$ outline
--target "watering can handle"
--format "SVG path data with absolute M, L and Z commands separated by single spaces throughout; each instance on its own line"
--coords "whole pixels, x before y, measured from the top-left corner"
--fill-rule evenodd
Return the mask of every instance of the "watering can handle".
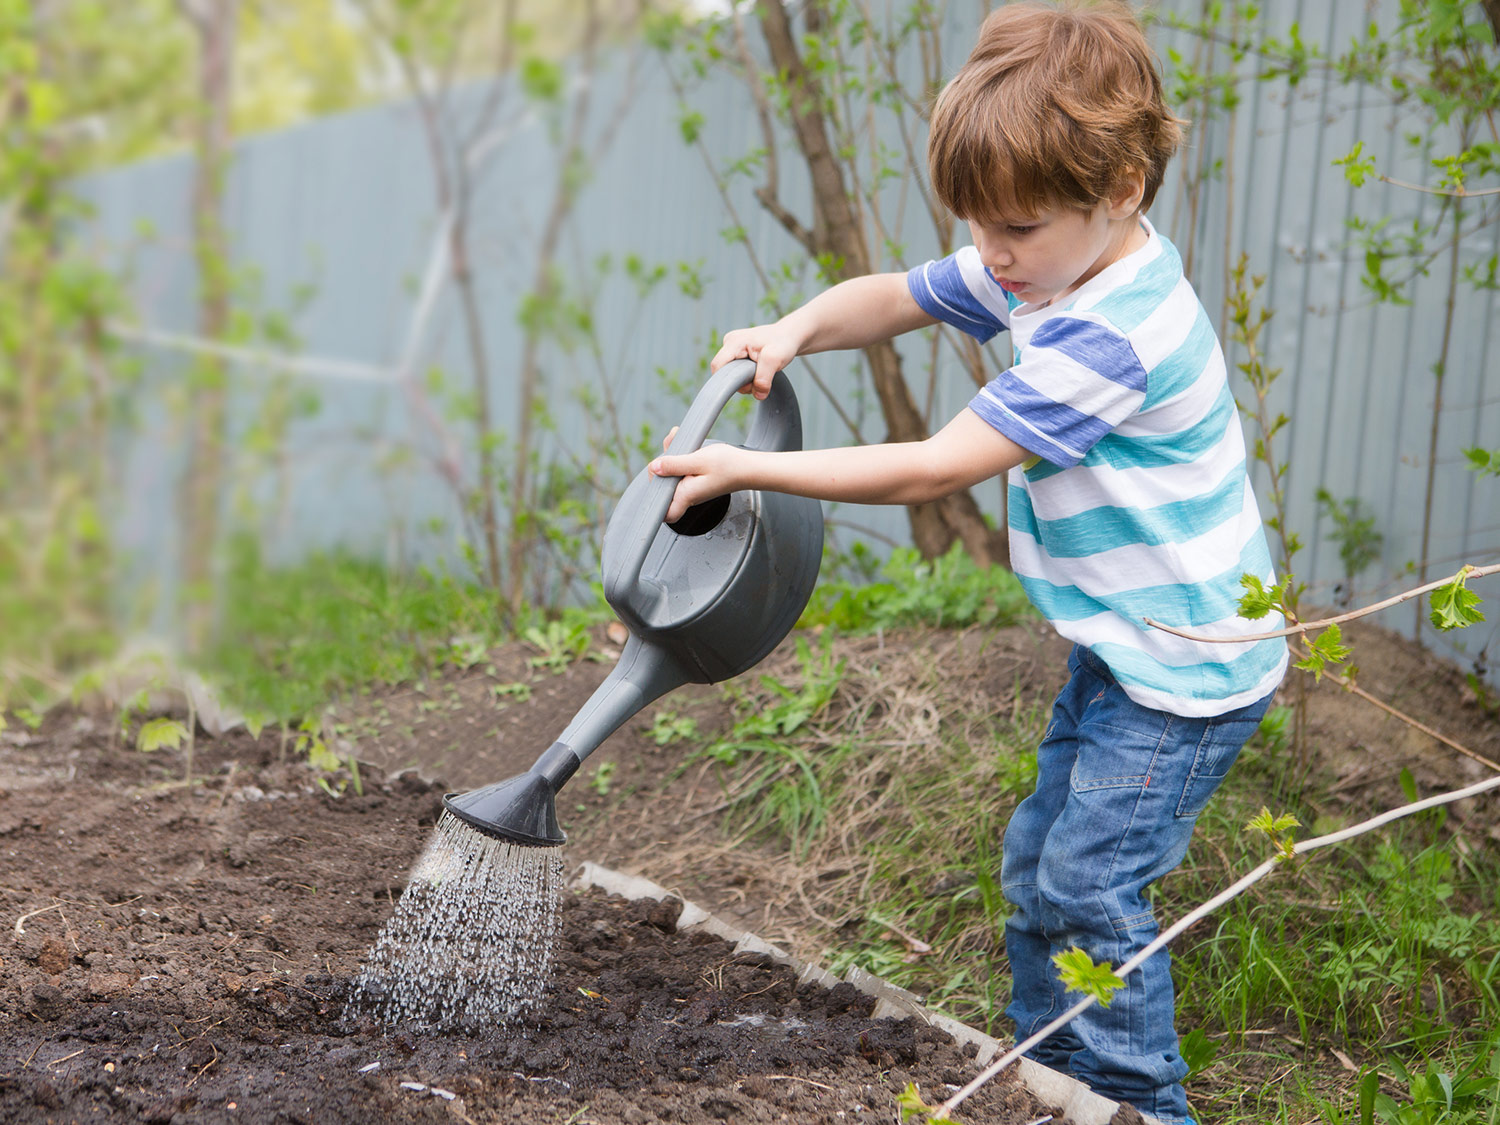
M 604 575 L 606 599 L 618 608 L 628 591 L 638 583 L 644 562 L 662 526 L 680 477 L 652 477 L 648 481 L 638 512 L 625 531 L 625 564 L 616 573 Z M 724 364 L 700 389 L 672 439 L 671 454 L 688 454 L 700 448 L 720 414 L 739 389 L 754 378 L 756 363 L 745 358 Z M 801 421 L 795 394 L 784 372 L 775 373 L 768 396 L 757 406 L 744 448 L 775 452 L 802 448 Z

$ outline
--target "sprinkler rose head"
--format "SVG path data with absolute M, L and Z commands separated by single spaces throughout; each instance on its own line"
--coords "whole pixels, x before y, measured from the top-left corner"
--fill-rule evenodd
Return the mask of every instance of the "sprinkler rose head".
M 554 744 L 527 773 L 462 794 L 446 794 L 443 805 L 451 814 L 482 833 L 528 847 L 550 847 L 563 845 L 567 838 L 559 826 L 555 803 L 556 790 L 578 769 L 579 757 L 566 745 L 560 742 Z

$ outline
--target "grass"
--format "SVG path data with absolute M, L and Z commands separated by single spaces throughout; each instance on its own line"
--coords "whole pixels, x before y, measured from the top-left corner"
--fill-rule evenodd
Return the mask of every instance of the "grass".
M 399 574 L 371 561 L 343 554 L 315 556 L 291 568 L 266 569 L 253 551 L 243 551 L 228 575 L 221 621 L 203 663 L 206 673 L 220 684 L 229 702 L 268 721 L 290 722 L 316 713 L 338 696 L 377 685 L 423 680 L 441 667 L 467 668 L 487 661 L 491 646 L 512 639 L 502 631 L 497 597 L 484 588 L 439 570 L 423 569 Z M 521 630 L 540 653 L 533 665 L 550 668 L 575 658 L 587 624 L 608 615 L 600 603 L 521 623 Z
M 1279 872 L 1184 936 L 1175 950 L 1181 1032 L 1191 1030 L 1189 1095 L 1203 1119 L 1221 1122 L 1500 1125 L 1500 859 L 1493 841 L 1453 830 L 1442 810 L 1392 824 Z M 732 768 L 725 794 L 733 829 L 779 837 L 805 874 L 798 892 L 825 921 L 831 969 L 857 965 L 926 996 L 929 1003 L 988 1031 L 1009 1033 L 1002 1011 L 1008 999 L 1002 932 L 1007 908 L 998 889 L 999 839 L 1011 809 L 1029 791 L 1048 698 L 1019 701 L 1009 716 L 978 712 L 954 654 L 957 634 L 939 634 L 914 647 L 825 637 L 817 646 L 803 642 L 796 667 L 738 693 L 734 728 L 705 752 Z M 1291 794 L 1283 715 L 1275 711 L 1202 819 L 1190 860 L 1155 890 L 1158 918 L 1175 920 L 1266 858 L 1267 841 L 1243 826 L 1263 805 L 1333 829 L 1319 810 L 1334 807 L 1315 774 Z

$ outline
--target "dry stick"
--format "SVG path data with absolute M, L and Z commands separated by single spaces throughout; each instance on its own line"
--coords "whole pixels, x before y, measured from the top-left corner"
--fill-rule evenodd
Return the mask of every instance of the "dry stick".
M 1298 855 L 1345 841 L 1400 818 L 1500 788 L 1500 774 L 1462 789 L 1442 794 L 1394 809 L 1346 829 L 1300 842 L 1291 848 L 1291 854 Z M 1242 893 L 1276 868 L 1287 856 L 1278 853 L 1251 871 L 1225 890 L 1186 915 L 1119 967 L 1115 973 L 1122 979 L 1191 926 Z M 1093 1005 L 1097 998 L 1089 994 L 1056 1019 L 996 1061 L 939 1107 L 936 1118 L 946 1118 L 965 1100 L 1003 1069 Z
M 14 925 L 13 932 L 17 935 L 24 935 L 23 923 L 33 917 L 55 910 L 60 912 L 64 903 L 56 902 L 51 905 L 28 912 L 19 917 Z

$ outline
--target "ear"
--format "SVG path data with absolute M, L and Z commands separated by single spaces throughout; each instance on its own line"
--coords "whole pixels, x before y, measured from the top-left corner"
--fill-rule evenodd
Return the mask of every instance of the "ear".
M 1145 182 L 1144 172 L 1132 169 L 1123 177 L 1117 190 L 1109 201 L 1109 218 L 1119 220 L 1131 218 L 1139 211 L 1144 194 Z

